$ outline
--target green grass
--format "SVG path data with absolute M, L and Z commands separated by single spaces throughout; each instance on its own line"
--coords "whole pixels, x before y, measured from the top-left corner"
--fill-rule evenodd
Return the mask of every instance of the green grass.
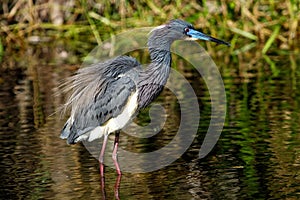
M 252 0 L 244 2 L 238 0 L 230 1 L 199 1 L 178 0 L 174 2 L 168 1 L 116 1 L 113 3 L 109 1 L 102 1 L 98 0 L 90 1 L 85 0 L 77 1 L 72 5 L 68 6 L 71 2 L 66 1 L 65 5 L 56 5 L 51 1 L 44 3 L 35 3 L 32 1 L 14 0 L 16 1 L 6 1 L 0 9 L 0 34 L 2 51 L 10 49 L 18 49 L 23 48 L 30 44 L 28 40 L 31 36 L 49 37 L 53 40 L 59 39 L 73 41 L 78 41 L 94 45 L 99 44 L 113 34 L 118 33 L 124 30 L 136 27 L 154 26 L 159 25 L 173 18 L 181 18 L 188 21 L 206 33 L 227 41 L 231 41 L 232 45 L 230 52 L 231 55 L 243 54 L 252 50 L 259 51 L 266 56 L 278 52 L 278 50 L 293 51 L 299 51 L 299 41 L 300 33 L 299 29 L 300 11 L 300 2 L 295 0 L 287 1 L 266 0 L 262 1 Z M 57 15 L 62 23 L 55 24 L 54 15 Z

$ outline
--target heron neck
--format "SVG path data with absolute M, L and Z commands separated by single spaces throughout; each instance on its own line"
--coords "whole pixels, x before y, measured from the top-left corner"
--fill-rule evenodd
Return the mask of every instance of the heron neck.
M 170 51 L 166 50 L 158 49 L 153 49 L 149 48 L 151 60 L 151 62 L 146 69 L 142 70 L 139 77 L 138 87 L 139 93 L 138 100 L 139 98 L 139 108 L 143 108 L 150 104 L 160 93 L 163 89 L 163 88 L 166 83 L 169 76 L 170 70 L 171 60 L 171 56 Z
M 149 49 L 151 60 L 151 64 L 147 67 L 145 71 L 151 72 L 157 75 L 157 79 L 160 79 L 164 77 L 165 82 L 166 82 L 169 75 L 170 68 L 171 64 L 171 54 L 169 49 L 151 49 L 151 48 Z

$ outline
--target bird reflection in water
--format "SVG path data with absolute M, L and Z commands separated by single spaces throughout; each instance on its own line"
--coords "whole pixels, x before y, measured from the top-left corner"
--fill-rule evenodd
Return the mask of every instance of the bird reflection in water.
M 118 174 L 116 180 L 114 187 L 114 191 L 115 199 L 119 200 L 120 199 L 119 195 L 119 191 L 121 182 L 121 179 L 122 175 L 120 174 Z M 101 181 L 101 186 L 102 198 L 103 200 L 107 199 L 106 197 L 105 182 L 105 177 L 103 176 L 100 177 Z

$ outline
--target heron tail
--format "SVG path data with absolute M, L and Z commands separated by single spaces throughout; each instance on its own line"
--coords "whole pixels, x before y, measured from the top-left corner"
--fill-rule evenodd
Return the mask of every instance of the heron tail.
M 63 139 L 67 139 L 67 143 L 70 144 L 75 144 L 74 133 L 72 135 L 72 126 L 73 124 L 70 117 L 65 124 L 61 132 L 60 138 Z
M 101 138 L 102 138 L 105 133 L 107 133 L 107 131 L 105 127 L 97 126 L 99 127 L 90 127 L 86 128 L 83 130 L 79 130 L 74 127 L 73 121 L 70 117 L 65 124 L 61 132 L 60 138 L 63 139 L 67 139 L 67 144 L 74 144 L 80 141 L 86 140 L 90 142 L 96 139 Z

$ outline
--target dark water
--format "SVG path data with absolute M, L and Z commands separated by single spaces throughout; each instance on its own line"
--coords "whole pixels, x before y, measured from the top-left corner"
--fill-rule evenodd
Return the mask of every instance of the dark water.
M 27 51 L 14 56 L 9 54 L 2 64 L 0 76 L 0 122 L 1 126 L 0 133 L 0 168 L 1 172 L 0 199 L 104 199 L 114 199 L 118 192 L 120 199 L 300 199 L 300 105 L 299 58 L 292 55 L 271 58 L 278 68 L 272 70 L 263 58 L 250 62 L 246 60 L 238 65 L 219 64 L 226 90 L 227 102 L 227 114 L 221 137 L 211 153 L 203 159 L 199 159 L 199 150 L 211 119 L 211 104 L 209 94 L 204 82 L 195 70 L 183 67 L 182 61 L 175 59 L 176 69 L 187 78 L 194 89 L 199 101 L 201 118 L 197 135 L 192 144 L 184 154 L 170 165 L 152 172 L 142 173 L 134 173 L 124 172 L 119 181 L 114 169 L 105 167 L 105 188 L 101 182 L 98 163 L 81 144 L 70 146 L 58 137 L 65 120 L 57 111 L 64 100 L 62 95 L 55 96 L 56 88 L 62 79 L 71 75 L 78 66 L 69 63 L 80 63 L 80 59 L 73 55 L 71 60 L 66 60 L 60 49 L 50 49 L 39 47 L 30 47 Z M 169 142 L 177 131 L 180 113 L 175 97 L 166 89 L 156 102 L 166 108 L 168 120 L 161 133 L 147 140 L 140 140 L 121 133 L 121 147 L 137 151 L 151 151 L 160 148 Z M 144 111 L 136 121 L 141 124 L 149 122 L 148 112 Z M 118 183 L 120 188 L 115 190 Z

